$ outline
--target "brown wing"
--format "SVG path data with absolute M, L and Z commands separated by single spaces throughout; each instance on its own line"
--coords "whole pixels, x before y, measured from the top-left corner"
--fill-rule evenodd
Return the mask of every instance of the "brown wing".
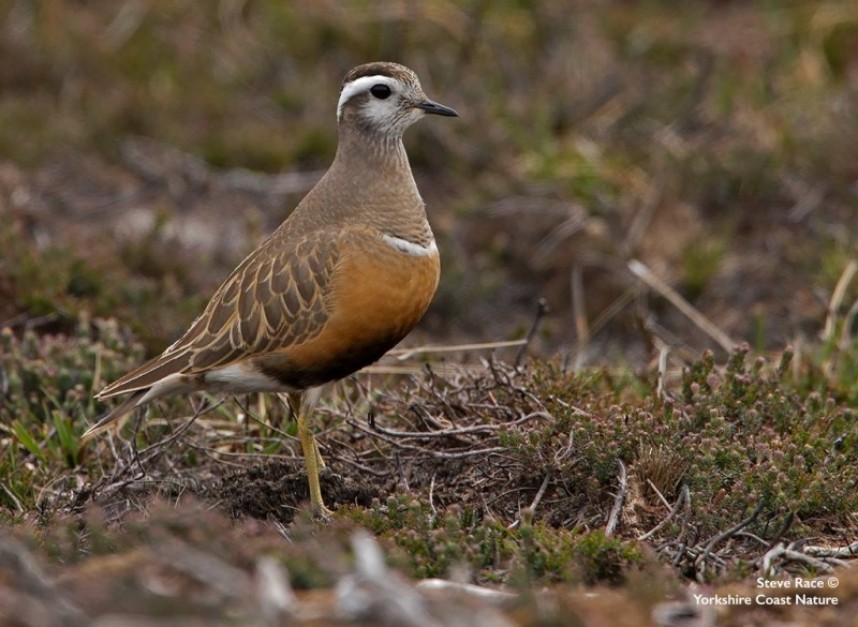
M 170 374 L 197 374 L 238 361 L 250 355 L 263 353 L 309 340 L 322 330 L 329 316 L 327 301 L 332 274 L 339 258 L 338 234 L 315 232 L 290 245 L 284 245 L 284 241 L 269 240 L 245 259 L 215 293 L 204 311 L 180 339 L 159 356 L 106 387 L 98 396 L 104 398 L 148 388 Z

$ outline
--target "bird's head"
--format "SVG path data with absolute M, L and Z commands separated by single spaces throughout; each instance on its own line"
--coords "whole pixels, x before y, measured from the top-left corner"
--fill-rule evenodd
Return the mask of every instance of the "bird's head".
M 457 112 L 451 108 L 432 101 L 425 94 L 415 73 L 407 67 L 392 62 L 375 62 L 358 66 L 347 74 L 342 85 L 337 112 L 339 124 L 390 137 L 399 138 L 406 128 L 427 114 L 457 117 Z

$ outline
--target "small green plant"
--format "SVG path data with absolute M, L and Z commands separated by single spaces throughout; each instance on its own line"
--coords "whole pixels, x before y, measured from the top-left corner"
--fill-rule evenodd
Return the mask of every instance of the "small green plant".
M 606 538 L 602 532 L 586 532 L 555 528 L 542 521 L 534 523 L 531 513 L 524 511 L 519 525 L 514 528 L 480 518 L 472 511 L 451 507 L 440 517 L 434 516 L 426 506 L 403 496 L 388 499 L 386 506 L 375 505 L 368 510 L 350 509 L 346 517 L 397 545 L 396 561 L 417 578 L 450 576 L 455 569 L 465 566 L 479 582 L 512 583 L 523 586 L 536 582 L 620 583 L 627 570 L 641 564 L 642 554 L 633 543 L 614 538 Z

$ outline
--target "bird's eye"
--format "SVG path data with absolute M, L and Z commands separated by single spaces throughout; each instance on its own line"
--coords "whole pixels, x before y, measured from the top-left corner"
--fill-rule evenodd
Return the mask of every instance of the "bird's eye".
M 375 97 L 382 100 L 388 98 L 391 94 L 391 90 L 389 86 L 384 84 L 376 84 L 370 88 L 370 93 Z

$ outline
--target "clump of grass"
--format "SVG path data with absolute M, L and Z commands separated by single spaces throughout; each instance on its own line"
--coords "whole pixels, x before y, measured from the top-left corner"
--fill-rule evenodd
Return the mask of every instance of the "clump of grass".
M 638 454 L 636 465 L 636 475 L 640 482 L 644 494 L 652 504 L 657 502 L 657 498 L 675 497 L 687 470 L 687 464 L 681 452 L 661 446 L 655 447 L 651 445 L 647 446 L 642 445 Z

